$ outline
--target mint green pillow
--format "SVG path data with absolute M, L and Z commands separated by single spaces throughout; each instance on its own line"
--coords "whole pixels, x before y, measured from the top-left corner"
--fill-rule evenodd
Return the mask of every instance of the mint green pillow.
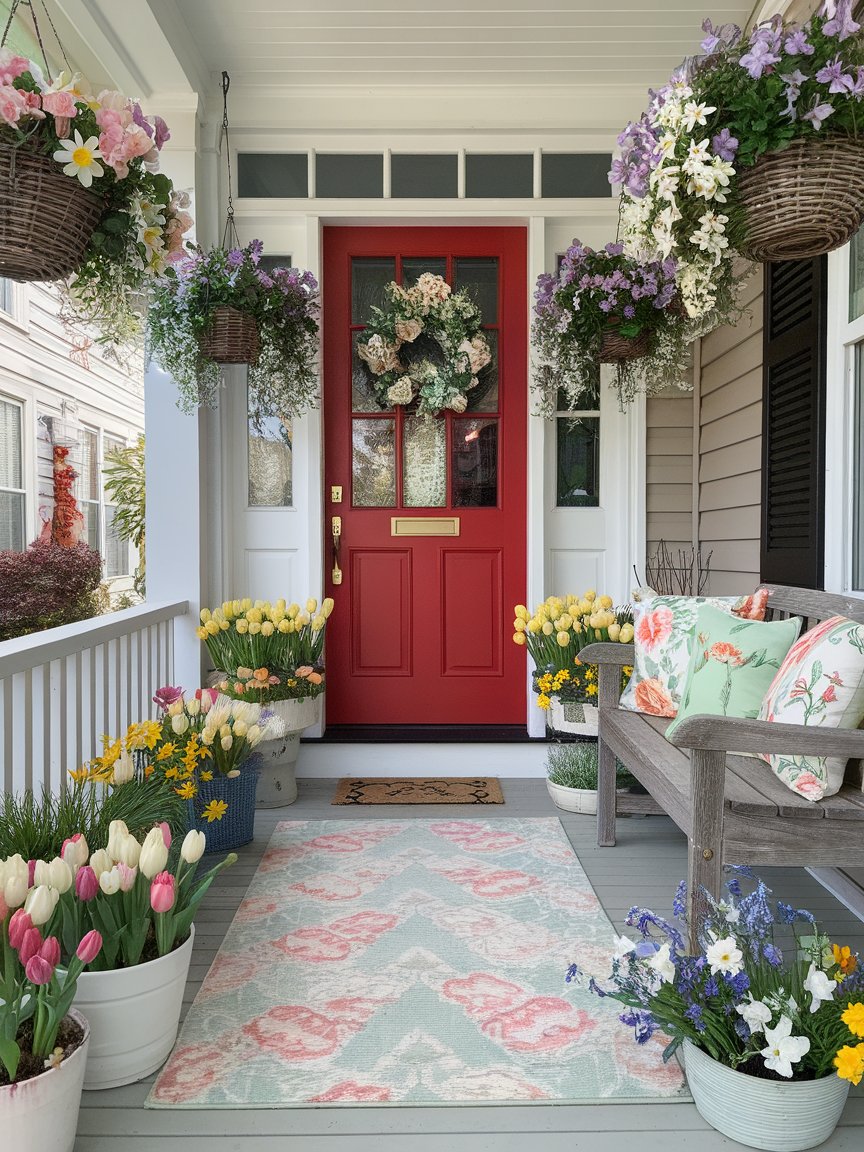
M 770 622 L 742 620 L 710 605 L 703 605 L 699 610 L 690 650 L 690 658 L 682 692 L 682 700 L 676 717 L 665 731 L 668 739 L 685 717 L 699 714 L 718 715 L 740 718 L 757 718 L 764 698 L 787 653 L 798 638 L 802 622 L 799 618 Z

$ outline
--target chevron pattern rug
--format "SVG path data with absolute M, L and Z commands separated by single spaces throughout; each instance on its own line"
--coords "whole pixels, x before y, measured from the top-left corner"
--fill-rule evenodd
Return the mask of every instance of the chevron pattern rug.
M 564 983 L 570 962 L 602 977 L 608 973 L 613 931 L 557 818 L 532 819 L 372 820 L 293 821 L 279 824 L 244 900 L 186 1019 L 177 1046 L 148 1098 L 148 1107 L 244 1108 L 352 1105 L 452 1105 L 647 1101 L 682 1097 L 684 1080 L 677 1062 L 662 1063 L 662 1036 L 640 1047 L 617 1018 L 616 1005 Z

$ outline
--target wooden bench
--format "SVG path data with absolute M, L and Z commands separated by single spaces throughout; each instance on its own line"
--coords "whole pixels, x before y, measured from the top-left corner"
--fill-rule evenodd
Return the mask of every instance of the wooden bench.
M 788 865 L 814 868 L 864 866 L 864 797 L 859 759 L 864 758 L 864 730 L 842 730 L 704 715 L 692 716 L 681 723 L 670 742 L 663 736 L 669 720 L 620 709 L 620 667 L 634 663 L 633 645 L 597 644 L 586 647 L 579 655 L 583 662 L 599 664 L 599 765 L 597 833 L 599 846 L 613 846 L 616 838 L 616 813 L 628 811 L 628 797 L 616 793 L 615 760 L 620 759 L 688 838 L 688 893 L 691 924 L 697 923 L 702 888 L 717 896 L 721 893 L 723 864 Z M 765 761 L 735 754 L 754 751 L 849 757 L 845 782 L 839 793 L 816 803 L 801 798 L 783 785 Z M 767 619 L 802 616 L 803 631 L 837 614 L 864 623 L 864 599 L 780 586 L 763 585 L 770 590 Z

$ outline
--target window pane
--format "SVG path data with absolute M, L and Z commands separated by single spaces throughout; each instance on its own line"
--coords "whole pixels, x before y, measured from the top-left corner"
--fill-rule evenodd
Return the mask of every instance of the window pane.
M 94 431 L 83 428 L 81 440 L 81 455 L 79 471 L 78 486 L 81 501 L 93 500 L 98 502 L 100 498 L 100 478 L 98 452 L 98 434 Z
M 12 282 L 5 278 L 0 278 L 0 310 L 8 314 L 12 314 Z
M 452 424 L 452 477 L 453 503 L 454 507 L 493 506 L 497 504 L 497 491 L 498 423 L 497 419 L 455 419 Z
M 265 272 L 270 273 L 277 269 L 290 269 L 292 266 L 292 256 L 288 254 L 283 255 L 273 254 L 268 254 L 260 256 L 258 267 Z
M 856 319 L 864 313 L 864 228 L 854 236 L 850 245 L 850 281 L 849 318 L 850 322 Z
M 376 378 L 372 373 L 367 363 L 358 356 L 357 346 L 365 341 L 365 332 L 361 330 L 352 332 L 352 410 L 359 413 L 385 411 L 384 407 L 380 402 L 374 390 L 374 382 Z
M 542 197 L 610 197 L 614 193 L 607 176 L 612 162 L 612 154 L 576 153 L 544 153 L 541 158 Z
M 446 426 L 443 419 L 428 420 L 423 417 L 405 417 L 403 432 L 404 455 L 403 472 L 403 506 L 408 507 L 442 507 L 446 505 Z
M 316 197 L 321 198 L 383 198 L 383 154 L 322 154 L 316 154 Z
M 94 550 L 100 551 L 99 530 L 99 507 L 98 503 L 79 502 L 84 521 L 84 526 L 82 531 L 81 540 Z
M 532 154 L 467 154 L 466 159 L 466 196 L 470 198 L 533 198 L 533 181 L 534 159 Z
M 394 507 L 396 502 L 395 451 L 395 423 L 392 419 L 356 419 L 352 421 L 352 449 L 353 505 L 360 507 Z
M 465 289 L 480 309 L 484 325 L 493 325 L 498 323 L 498 257 L 491 258 L 456 258 L 454 266 L 455 289 L 460 290 Z
M 114 526 L 115 506 L 105 505 L 106 534 L 105 557 L 105 574 L 107 578 L 111 578 L 128 575 L 130 570 L 130 549 L 129 542 L 120 538 Z
M 557 445 L 557 487 L 556 504 L 560 507 L 595 507 L 599 505 L 599 466 L 600 420 L 596 417 L 581 417 L 577 418 L 559 417 L 556 421 Z
M 293 198 L 306 198 L 308 194 L 308 156 L 304 153 L 239 153 L 237 157 L 238 173 L 238 193 L 239 197 L 270 198 L 286 197 Z
M 430 273 L 446 279 L 446 258 L 431 258 L 414 257 L 402 259 L 402 283 L 404 287 L 410 287 L 424 273 Z
M 864 493 L 861 488 L 864 483 L 864 401 L 864 344 L 857 344 L 855 351 L 856 377 L 855 382 L 854 415 L 854 457 L 852 481 L 853 485 L 853 544 L 852 567 L 852 587 L 856 590 L 864 590 Z
M 23 488 L 22 443 L 22 409 L 17 405 L 0 400 L 0 488 Z
M 248 493 L 249 505 L 255 507 L 289 507 L 292 503 L 292 429 L 290 423 L 274 416 L 264 420 L 261 428 L 256 428 L 250 420 L 248 427 Z
M 592 385 L 580 392 L 576 400 L 575 406 L 570 403 L 566 394 L 563 389 L 559 389 L 557 397 L 557 408 L 558 412 L 581 411 L 598 411 L 600 407 L 600 376 L 599 363 L 595 365 L 594 380 Z
M 456 198 L 458 194 L 458 158 L 456 154 L 393 154 L 391 158 L 391 197 Z
M 494 330 L 488 330 L 484 332 L 493 358 L 478 374 L 478 385 L 467 393 L 469 412 L 494 412 L 498 410 L 499 402 L 499 372 L 498 349 L 498 332 Z
M 24 530 L 24 494 L 0 491 L 0 552 L 9 550 L 18 551 L 23 551 L 25 547 Z
M 396 279 L 396 262 L 394 257 L 352 257 L 352 324 L 367 324 L 372 306 L 383 307 L 386 301 L 384 290 L 387 284 Z

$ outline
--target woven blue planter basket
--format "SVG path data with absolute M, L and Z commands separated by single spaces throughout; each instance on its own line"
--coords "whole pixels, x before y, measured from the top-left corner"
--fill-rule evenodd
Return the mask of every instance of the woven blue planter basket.
M 204 833 L 206 837 L 206 854 L 223 853 L 237 848 L 251 841 L 254 835 L 256 793 L 261 760 L 259 755 L 253 755 L 243 766 L 239 777 L 231 779 L 216 774 L 212 781 L 201 782 L 197 796 L 188 802 L 189 817 L 188 827 Z M 211 800 L 224 800 L 229 806 L 221 820 L 209 822 L 199 814 Z

